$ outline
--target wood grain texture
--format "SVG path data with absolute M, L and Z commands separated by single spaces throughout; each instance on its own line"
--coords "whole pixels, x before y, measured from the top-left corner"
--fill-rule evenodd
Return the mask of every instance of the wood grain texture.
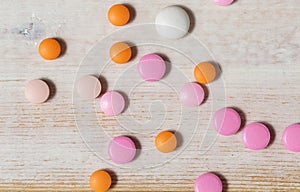
M 127 27 L 153 22 L 157 13 L 163 7 L 174 4 L 183 5 L 191 10 L 194 15 L 195 24 L 192 34 L 212 52 L 215 61 L 221 65 L 222 71 L 221 77 L 216 81 L 224 83 L 225 100 L 217 95 L 209 95 L 208 99 L 199 110 L 199 127 L 188 145 L 183 136 L 183 145 L 187 145 L 175 158 L 159 167 L 144 169 L 132 169 L 117 167 L 98 157 L 84 142 L 79 131 L 76 127 L 75 117 L 78 112 L 72 101 L 74 83 L 79 65 L 95 43 L 117 30 L 107 22 L 106 15 L 108 9 L 112 4 L 124 1 L 70 0 L 54 0 L 50 1 L 32 0 L 23 1 L 15 0 L 1 0 L 0 5 L 0 92 L 0 191 L 89 191 L 89 175 L 96 169 L 109 169 L 115 173 L 113 191 L 193 191 L 193 184 L 197 176 L 205 172 L 216 172 L 222 177 L 225 191 L 300 191 L 300 154 L 288 152 L 281 143 L 281 135 L 286 126 L 300 121 L 300 32 L 300 0 L 270 0 L 266 1 L 256 0 L 238 0 L 231 7 L 217 7 L 209 0 L 193 0 L 187 1 L 179 0 L 125 1 L 135 9 L 136 17 Z M 205 129 L 213 112 L 213 103 L 219 100 L 224 101 L 225 105 L 237 107 L 244 112 L 247 122 L 260 121 L 269 123 L 275 135 L 271 145 L 265 150 L 256 152 L 245 149 L 241 141 L 241 133 L 231 137 L 218 137 L 206 152 L 201 152 L 204 136 L 209 139 L 210 135 L 205 135 Z M 131 104 L 121 118 L 131 114 L 136 121 L 142 123 L 147 121 L 156 113 L 160 116 L 166 114 L 165 125 L 158 129 L 172 129 L 179 126 L 177 109 L 180 105 L 170 90 L 149 85 L 129 94 Z M 56 94 L 44 105 L 31 105 L 25 99 L 23 90 L 26 82 L 37 77 L 52 80 Z M 61 37 L 67 44 L 66 54 L 58 60 L 48 62 L 41 59 L 37 51 L 37 43 L 45 37 Z M 85 122 L 87 126 L 101 126 L 108 135 L 129 134 L 128 130 L 121 129 L 120 122 L 103 116 L 95 104 L 96 116 L 95 120 Z M 192 80 L 193 65 L 172 50 L 157 50 L 167 55 L 172 63 L 178 63 L 179 69 Z M 136 58 L 124 68 L 113 67 L 103 73 L 111 89 L 110 78 L 133 65 L 141 55 L 156 49 L 139 47 Z M 142 144 L 142 149 L 151 147 L 155 131 L 147 134 L 149 130 L 142 129 L 136 133 Z M 153 114 L 149 113 L 152 100 L 162 100 L 166 99 L 166 110 L 154 108 Z M 191 50 L 191 54 L 197 53 L 197 47 Z M 190 134 L 185 128 L 181 134 Z M 176 89 L 182 85 L 177 83 Z M 144 34 L 134 34 L 139 37 Z

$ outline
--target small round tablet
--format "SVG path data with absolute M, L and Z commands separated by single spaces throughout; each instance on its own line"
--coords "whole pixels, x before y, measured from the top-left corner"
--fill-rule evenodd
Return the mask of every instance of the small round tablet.
M 88 76 L 81 77 L 78 82 L 77 85 L 77 91 L 80 97 L 84 98 L 85 99 L 94 99 L 98 97 L 100 95 L 101 91 L 101 84 L 98 78 L 95 77 L 91 75 L 86 75 Z
M 202 86 L 197 83 L 194 82 L 188 83 L 183 86 L 180 91 L 180 100 L 184 106 L 193 107 L 198 106 L 203 102 L 205 95 L 205 93 L 202 87 Z
M 118 64 L 122 64 L 126 63 L 131 59 L 132 55 L 132 51 L 130 46 L 126 43 L 122 42 L 118 42 L 113 45 L 112 46 L 110 49 L 110 56 L 113 61 Z
M 115 116 L 120 114 L 123 112 L 125 105 L 125 100 L 123 96 L 118 92 L 114 91 L 108 91 L 110 92 L 106 92 L 101 98 L 100 101 L 100 105 L 101 109 L 106 115 L 111 116 Z
M 199 63 L 194 69 L 194 76 L 197 82 L 201 83 L 202 84 L 207 84 L 213 81 L 216 77 L 216 70 L 213 64 L 212 64 L 208 62 L 201 62 L 203 63 Z
M 169 131 L 165 131 L 160 133 L 156 136 L 155 143 L 155 145 L 158 150 L 163 153 L 169 153 L 175 150 L 177 146 L 177 139 L 174 133 L 173 133 Z
M 201 175 L 200 175 L 197 179 L 194 185 L 194 191 L 197 192 L 222 192 L 222 182 L 220 178 L 216 175 L 212 173 L 206 173 Z
M 61 53 L 61 46 L 59 42 L 56 39 L 52 38 L 47 38 L 42 41 L 39 46 L 39 53 L 41 56 L 42 57 L 47 60 L 53 60 L 59 57 Z
M 110 175 L 107 171 L 103 170 L 98 170 L 94 172 L 93 172 L 91 176 L 90 177 L 90 187 L 95 191 L 100 192 L 104 192 L 108 190 L 111 186 L 112 180 Z
M 236 132 L 240 129 L 241 123 L 241 118 L 238 112 L 235 110 L 231 108 L 225 108 L 218 110 L 214 115 L 214 123 L 216 131 L 220 134 L 224 136 L 228 136 L 238 133 Z
M 164 75 L 166 70 L 166 65 L 164 60 L 163 59 L 163 58 L 156 54 L 147 54 L 141 58 L 138 64 L 138 71 L 140 75 L 144 80 L 149 81 L 151 82 L 160 80 Z
M 157 32 L 162 36 L 171 39 L 178 39 L 183 37 L 188 33 L 190 26 L 190 19 L 188 13 L 182 8 L 178 6 L 170 6 L 161 10 L 157 16 L 156 19 L 155 23 Z
M 129 22 L 130 18 L 130 12 L 128 8 L 124 5 L 120 4 L 116 4 L 111 7 L 108 12 L 108 18 L 111 24 L 115 25 L 116 26 L 123 26 L 127 24 Z
M 300 152 L 300 124 L 295 124 L 288 126 L 285 130 L 282 137 L 282 141 L 286 148 L 291 151 L 294 152 Z
M 32 80 L 26 84 L 25 89 L 25 96 L 28 101 L 32 103 L 37 104 L 44 103 L 49 97 L 50 93 L 50 89 L 48 85 L 45 81 L 37 79 L 36 80 Z
M 242 136 L 245 147 L 246 147 L 253 150 L 259 150 L 263 149 L 267 147 L 270 141 L 270 132 L 268 128 L 263 124 L 262 123 L 254 122 L 256 123 L 252 123 L 246 126 L 243 131 Z
M 135 144 L 131 138 L 124 136 L 118 136 L 111 140 L 108 147 L 108 152 L 110 159 L 114 162 L 118 164 L 125 164 L 130 162 L 134 159 L 136 152 L 136 148 Z
M 219 5 L 220 6 L 226 6 L 230 5 L 235 1 L 233 0 L 213 0 L 215 4 Z

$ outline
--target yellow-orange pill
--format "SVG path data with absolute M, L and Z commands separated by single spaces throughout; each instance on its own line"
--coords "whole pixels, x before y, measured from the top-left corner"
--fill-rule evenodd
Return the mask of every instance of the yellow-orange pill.
M 113 45 L 110 50 L 110 56 L 113 61 L 118 64 L 122 64 L 126 63 L 130 60 L 132 55 L 132 51 L 130 47 L 127 43 L 122 42 L 118 42 Z
M 51 60 L 55 59 L 59 57 L 61 53 L 61 46 L 59 42 L 56 39 L 52 38 L 47 38 L 42 41 L 39 46 L 39 53 L 41 56 L 42 57 L 47 60 Z
M 112 181 L 110 174 L 106 171 L 102 170 L 96 170 L 90 177 L 90 186 L 94 191 L 99 192 L 104 192 L 108 190 L 110 188 Z
M 121 26 L 125 25 L 129 22 L 130 18 L 130 12 L 128 8 L 124 5 L 120 4 L 116 4 L 111 7 L 108 12 L 108 18 L 111 23 L 116 26 Z
M 163 153 L 169 153 L 175 150 L 177 146 L 177 140 L 175 134 L 169 131 L 166 131 L 159 133 L 156 137 L 155 141 L 155 145 L 158 150 Z
M 213 64 L 212 64 L 208 62 L 202 62 L 197 65 L 194 70 L 194 76 L 197 82 L 203 84 L 207 84 L 213 81 L 216 77 L 216 70 Z

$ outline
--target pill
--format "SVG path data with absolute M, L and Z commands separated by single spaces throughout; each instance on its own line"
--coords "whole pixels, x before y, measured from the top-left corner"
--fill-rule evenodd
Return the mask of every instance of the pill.
M 294 152 L 300 152 L 300 124 L 295 124 L 288 126 L 285 130 L 282 137 L 282 141 L 286 148 L 291 151 Z
M 268 146 L 270 139 L 270 132 L 268 128 L 263 124 L 261 123 L 255 122 L 246 126 L 243 131 L 242 136 L 245 147 L 246 147 L 253 150 L 260 150 L 265 148 Z
M 80 97 L 84 98 L 85 99 L 94 99 L 98 97 L 100 95 L 101 91 L 101 84 L 98 78 L 95 77 L 91 75 L 86 75 L 88 76 L 81 77 L 78 82 L 77 85 L 77 91 Z
M 115 25 L 116 26 L 123 26 L 127 24 L 129 22 L 130 18 L 130 12 L 128 8 L 124 5 L 120 4 L 116 4 L 111 7 L 108 12 L 108 18 L 111 24 Z
M 111 116 L 115 116 L 120 114 L 123 112 L 125 105 L 125 100 L 123 96 L 118 92 L 114 91 L 108 91 L 110 92 L 106 92 L 101 98 L 100 101 L 100 105 L 101 109 L 106 115 Z
M 166 70 L 166 65 L 164 60 L 163 59 L 163 58 L 156 54 L 149 54 L 145 55 L 139 60 L 138 65 L 138 71 L 143 80 L 149 81 L 151 82 L 160 80 L 164 75 Z
M 183 37 L 188 33 L 190 26 L 190 18 L 188 14 L 184 9 L 179 6 L 170 6 L 161 10 L 157 16 L 155 22 L 156 29 L 159 34 L 164 37 L 170 39 L 179 39 Z
M 197 179 L 194 185 L 194 191 L 197 192 L 222 192 L 222 182 L 220 178 L 216 175 L 212 173 L 206 173 L 201 175 L 200 175 Z
M 118 164 L 125 164 L 130 162 L 134 159 L 136 152 L 136 147 L 134 141 L 130 138 L 126 136 L 120 136 L 113 138 L 109 144 L 108 148 L 108 152 L 110 159 L 114 162 Z
M 112 46 L 110 49 L 110 56 L 113 61 L 118 64 L 122 64 L 126 63 L 131 59 L 132 55 L 132 51 L 130 46 L 126 43 L 122 42 L 118 42 L 113 45 Z
M 231 108 L 223 108 L 219 110 L 214 114 L 214 124 L 216 131 L 220 134 L 224 136 L 229 136 L 237 133 L 240 128 L 241 124 L 241 118 L 238 112 L 235 110 Z
M 46 59 L 47 60 L 53 60 L 59 57 L 61 53 L 61 46 L 59 42 L 56 39 L 52 38 L 47 38 L 42 41 L 39 46 L 39 52 L 42 58 Z
M 32 80 L 26 84 L 25 89 L 25 96 L 28 101 L 32 103 L 37 104 L 44 103 L 49 97 L 50 93 L 50 89 L 48 85 L 45 81 L 37 79 L 36 80 Z
M 201 62 L 203 63 L 199 63 L 194 69 L 194 76 L 196 81 L 202 84 L 207 84 L 213 81 L 216 77 L 216 70 L 213 64 L 212 64 L 208 62 Z
M 155 145 L 158 150 L 163 153 L 169 153 L 175 150 L 177 146 L 177 139 L 174 133 L 173 133 L 169 131 L 163 131 L 158 134 L 155 139 Z
M 233 3 L 235 1 L 233 0 L 213 0 L 215 4 L 216 4 L 220 6 L 227 6 Z
M 195 82 L 190 82 L 192 83 L 188 83 L 183 86 L 180 91 L 180 100 L 182 104 L 189 107 L 193 107 L 198 106 L 203 102 L 205 95 L 204 89 L 203 89 L 201 85 Z
M 90 177 L 90 186 L 94 191 L 99 192 L 104 192 L 108 190 L 111 186 L 112 180 L 110 175 L 107 171 L 103 170 L 98 170 L 94 172 L 93 172 Z

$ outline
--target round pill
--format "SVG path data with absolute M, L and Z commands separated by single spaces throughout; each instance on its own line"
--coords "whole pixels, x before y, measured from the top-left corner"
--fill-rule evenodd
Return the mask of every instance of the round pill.
M 177 146 L 177 141 L 176 137 L 174 133 L 167 131 L 166 131 L 159 133 L 156 137 L 155 141 L 155 145 L 158 150 L 163 153 L 169 153 L 175 150 Z
M 200 175 L 197 179 L 194 185 L 194 191 L 197 192 L 222 192 L 222 182 L 220 178 L 216 175 L 212 173 L 206 173 L 201 175 Z
M 77 91 L 80 97 L 84 98 L 85 99 L 94 99 L 98 97 L 100 95 L 101 91 L 101 84 L 98 78 L 95 77 L 91 75 L 87 75 L 79 79 L 78 83 L 77 84 Z
M 241 118 L 238 112 L 235 110 L 231 108 L 225 108 L 218 110 L 214 115 L 214 123 L 216 131 L 220 134 L 224 136 L 229 136 L 237 133 L 240 128 L 241 124 Z
M 147 54 L 141 58 L 138 64 L 138 71 L 143 80 L 149 81 L 151 82 L 160 80 L 164 75 L 166 70 L 166 66 L 165 62 L 159 55 L 155 54 Z
M 106 171 L 102 170 L 98 170 L 94 172 L 93 172 L 91 176 L 90 177 L 90 186 L 94 191 L 99 192 L 104 192 L 108 190 L 110 188 L 112 181 L 110 174 Z
M 282 141 L 286 148 L 291 151 L 294 152 L 300 152 L 300 124 L 293 124 L 286 128 L 284 132 L 282 137 Z
M 125 164 L 130 162 L 134 159 L 136 152 L 136 148 L 135 144 L 131 138 L 124 136 L 117 136 L 119 137 L 115 137 L 109 144 L 108 149 L 108 153 L 111 160 L 116 163 L 121 164 Z
M 48 99 L 50 94 L 50 90 L 48 85 L 45 81 L 36 79 L 38 80 L 32 80 L 26 84 L 25 89 L 25 96 L 28 101 L 32 103 L 37 104 L 43 103 Z
M 190 26 L 190 19 L 188 13 L 182 8 L 178 6 L 170 6 L 161 10 L 157 16 L 156 19 L 155 23 L 157 32 L 162 36 L 171 39 L 177 39 L 181 38 L 187 34 L 189 30 Z
M 118 64 L 122 64 L 126 63 L 131 59 L 132 55 L 132 51 L 130 46 L 126 43 L 122 42 L 117 42 L 119 43 L 115 43 L 110 49 L 110 56 L 113 61 Z
M 203 102 L 205 95 L 205 93 L 201 85 L 197 84 L 199 83 L 191 82 L 193 83 L 188 83 L 183 86 L 180 91 L 180 99 L 183 105 L 190 107 L 193 107 L 198 106 Z
M 235 1 L 233 0 L 213 0 L 215 4 L 216 4 L 220 6 L 227 6 L 233 3 Z
M 108 18 L 111 24 L 115 25 L 116 26 L 123 26 L 127 24 L 129 22 L 130 18 L 130 12 L 128 8 L 124 5 L 120 4 L 116 4 L 111 7 L 108 12 Z
M 242 134 L 243 140 L 245 147 L 246 147 L 253 150 L 260 150 L 265 148 L 268 146 L 270 139 L 270 131 L 264 124 L 256 122 L 250 124 L 245 127 Z
M 120 114 L 123 112 L 125 105 L 125 100 L 123 96 L 118 92 L 114 91 L 108 91 L 110 92 L 106 92 L 101 98 L 100 101 L 100 105 L 101 109 L 106 115 L 111 116 L 115 116 Z
M 47 60 L 53 60 L 59 57 L 61 53 L 61 46 L 59 42 L 56 39 L 52 38 L 47 38 L 42 41 L 39 46 L 39 52 L 41 56 L 42 57 Z
M 207 84 L 213 81 L 216 77 L 216 70 L 213 64 L 212 64 L 208 62 L 201 62 L 203 63 L 199 63 L 194 69 L 194 76 L 197 82 L 201 83 L 202 84 Z

